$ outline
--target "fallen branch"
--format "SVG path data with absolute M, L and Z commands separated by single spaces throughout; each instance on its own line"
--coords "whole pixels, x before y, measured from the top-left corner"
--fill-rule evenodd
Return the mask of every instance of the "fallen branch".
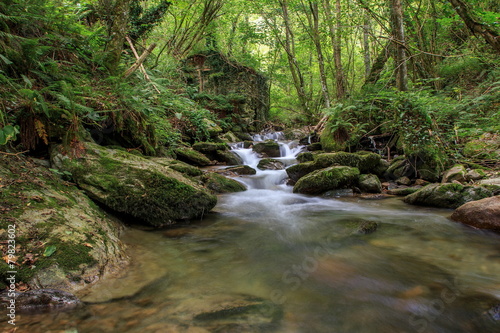
M 156 46 L 156 43 L 152 43 L 142 54 L 136 61 L 123 75 L 124 78 L 127 78 L 129 76 L 136 70 L 140 67 L 147 57 L 153 50 Z

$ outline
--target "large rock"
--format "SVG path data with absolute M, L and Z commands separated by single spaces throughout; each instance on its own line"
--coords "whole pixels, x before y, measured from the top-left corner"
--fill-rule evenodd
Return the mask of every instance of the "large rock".
M 379 179 L 376 175 L 370 174 L 361 174 L 359 178 L 359 187 L 362 192 L 373 193 L 381 193 L 382 191 L 382 187 L 381 183 Z
M 333 166 L 348 166 L 357 168 L 361 173 L 381 175 L 385 172 L 388 166 L 386 162 L 381 159 L 380 155 L 374 153 L 366 152 L 351 153 L 343 152 L 339 152 L 335 153 L 324 153 L 315 155 L 313 161 L 296 164 L 286 169 L 288 175 L 292 182 L 297 182 L 302 177 L 316 170 L 327 168 Z
M 245 191 L 246 189 L 245 185 L 235 180 L 226 177 L 220 174 L 212 172 L 204 174 L 201 178 L 205 186 L 209 189 L 218 194 Z
M 279 160 L 267 158 L 265 158 L 260 160 L 257 166 L 258 169 L 263 170 L 281 170 L 285 169 L 285 164 Z
M 496 196 L 488 198 L 475 201 L 469 202 L 457 208 L 451 217 L 451 219 L 480 229 L 487 229 L 496 231 L 500 231 L 500 196 Z
M 217 201 L 216 197 L 208 192 L 202 187 L 171 168 L 140 156 L 133 155 L 123 151 L 110 149 L 86 142 L 84 157 L 71 159 L 61 153 L 61 146 L 53 150 L 51 157 L 53 164 L 62 170 L 71 172 L 76 183 L 94 200 L 115 211 L 127 214 L 135 218 L 140 222 L 154 226 L 161 226 L 174 223 L 176 220 L 196 218 L 201 216 L 212 209 Z
M 229 151 L 229 146 L 225 143 L 200 142 L 197 142 L 191 147 L 195 150 L 201 153 L 211 160 L 214 160 L 225 163 L 229 165 L 238 165 L 243 163 L 242 159 L 237 155 Z
M 388 167 L 383 163 L 380 155 L 374 153 L 368 152 L 346 153 L 348 152 L 338 152 L 336 153 L 330 153 L 318 154 L 315 158 L 315 164 L 319 170 L 319 168 L 325 168 L 336 165 L 355 167 L 362 173 L 372 173 L 378 175 L 382 175 Z
M 444 183 L 450 183 L 454 181 L 457 181 L 461 183 L 465 182 L 465 177 L 467 172 L 464 166 L 459 164 L 458 164 L 444 172 L 444 174 L 441 182 Z
M 176 154 L 178 159 L 189 164 L 197 166 L 207 166 L 211 164 L 211 160 L 208 157 L 201 153 L 193 149 L 185 147 L 181 147 L 174 150 L 175 154 Z
M 0 293 L 0 302 L 7 306 L 13 298 L 15 299 L 16 311 L 22 313 L 45 312 L 55 310 L 59 311 L 64 310 L 70 310 L 84 305 L 77 297 L 70 293 L 61 290 L 51 289 L 39 289 L 35 290 L 30 290 L 26 292 L 13 292 L 13 296 L 6 292 Z
M 0 239 L 7 240 L 8 230 L 15 231 L 17 248 L 14 260 L 16 264 L 16 283 L 24 283 L 33 289 L 38 288 L 55 288 L 73 292 L 91 285 L 107 275 L 114 275 L 127 266 L 128 259 L 125 253 L 125 246 L 119 239 L 123 226 L 97 206 L 74 185 L 59 178 L 70 174 L 37 166 L 27 158 L 3 156 L 0 160 L 0 186 L 2 194 L 0 201 L 1 212 L 0 217 Z M 0 289 L 4 288 L 11 270 L 5 261 L 0 260 Z
M 468 202 L 478 200 L 492 196 L 493 192 L 485 187 L 479 186 L 466 186 L 454 183 L 448 183 L 444 184 L 432 184 L 424 187 L 416 192 L 405 197 L 403 201 L 410 204 L 446 208 L 456 208 Z
M 357 184 L 360 173 L 358 169 L 346 166 L 334 166 L 327 168 L 314 171 L 298 180 L 293 189 L 293 193 L 312 194 L 320 194 L 330 190 L 346 188 Z
M 279 144 L 276 142 L 272 140 L 268 140 L 268 141 L 256 143 L 254 144 L 253 149 L 256 153 L 264 155 L 267 157 L 279 157 L 281 156 Z

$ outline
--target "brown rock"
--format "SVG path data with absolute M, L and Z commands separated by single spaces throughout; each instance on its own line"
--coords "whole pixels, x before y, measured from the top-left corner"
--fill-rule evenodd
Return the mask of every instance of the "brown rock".
M 485 229 L 497 231 L 500 231 L 500 196 L 491 197 L 466 203 L 455 210 L 450 219 L 481 229 Z

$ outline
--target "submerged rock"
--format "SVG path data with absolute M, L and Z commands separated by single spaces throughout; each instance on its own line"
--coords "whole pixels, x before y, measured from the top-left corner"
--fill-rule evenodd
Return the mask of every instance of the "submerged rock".
M 330 190 L 346 188 L 357 184 L 360 173 L 358 169 L 346 166 L 333 166 L 325 169 L 317 170 L 299 179 L 299 180 L 295 185 L 293 189 L 293 193 L 312 194 L 320 194 Z
M 0 293 L 0 302 L 6 305 L 13 299 L 15 299 L 16 311 L 23 313 L 45 312 L 53 310 L 69 310 L 84 305 L 74 294 L 60 290 L 52 289 L 38 289 L 24 292 L 14 292 L 14 298 L 10 293 L 4 292 Z
M 450 183 L 446 183 L 444 184 L 432 184 L 426 186 L 414 193 L 407 196 L 403 199 L 406 203 L 410 204 L 446 208 L 456 208 L 470 201 L 478 200 L 489 197 L 493 195 L 492 191 L 482 186 L 465 186 L 460 184 Z
M 71 172 L 77 184 L 93 199 L 115 211 L 127 214 L 135 218 L 140 222 L 154 226 L 161 226 L 173 223 L 177 220 L 199 217 L 211 210 L 217 202 L 217 198 L 199 185 L 171 168 L 140 156 L 133 155 L 123 151 L 110 149 L 90 143 L 85 143 L 85 157 L 72 159 L 62 154 L 59 147 L 52 152 L 52 161 L 59 169 Z
M 377 223 L 373 221 L 364 221 L 366 222 L 362 222 L 358 228 L 357 232 L 360 234 L 370 234 L 376 231 L 378 227 L 378 223 Z
M 457 208 L 451 217 L 451 219 L 471 226 L 476 228 L 500 231 L 500 196 L 495 196 L 493 197 L 487 198 L 475 201 L 469 202 Z

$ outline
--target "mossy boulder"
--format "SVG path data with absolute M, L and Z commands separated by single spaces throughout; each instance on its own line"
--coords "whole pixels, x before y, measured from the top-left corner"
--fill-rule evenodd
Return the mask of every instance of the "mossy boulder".
M 151 158 L 151 160 L 157 163 L 164 165 L 189 177 L 194 177 L 201 176 L 203 173 L 199 168 L 178 160 L 169 159 L 165 158 Z
M 318 168 L 313 160 L 310 162 L 306 162 L 293 165 L 287 168 L 286 171 L 288 176 L 292 182 L 296 182 L 301 178 L 314 171 L 319 169 Z
M 70 158 L 61 153 L 62 146 L 57 147 L 52 151 L 51 160 L 60 170 L 71 172 L 78 186 L 84 190 L 88 196 L 105 206 L 117 212 L 124 213 L 136 218 L 138 222 L 158 227 L 174 223 L 178 220 L 199 217 L 211 210 L 217 202 L 217 198 L 193 181 L 169 167 L 151 160 L 125 152 L 106 148 L 95 144 L 85 143 L 85 154 L 80 158 Z
M 376 175 L 372 174 L 363 174 L 359 176 L 359 188 L 362 192 L 371 193 L 381 193 L 382 191 L 382 187 L 381 183 L 379 179 Z
M 240 141 L 238 137 L 232 132 L 228 132 L 219 136 L 220 139 L 225 142 L 231 143 L 235 143 L 239 141 Z
M 493 195 L 492 191 L 482 186 L 466 186 L 454 183 L 447 183 L 443 184 L 431 184 L 424 187 L 414 193 L 407 196 L 403 199 L 406 203 L 410 204 L 446 208 L 456 208 L 468 202 L 478 200 L 489 197 Z
M 278 160 L 269 158 L 265 158 L 260 160 L 257 166 L 258 169 L 263 170 L 281 170 L 285 169 L 285 164 L 282 162 Z
M 197 151 L 201 153 L 211 160 L 215 160 L 221 162 L 231 165 L 238 165 L 243 163 L 242 159 L 237 155 L 231 152 L 227 144 L 225 143 L 202 142 L 198 142 L 193 144 L 192 148 Z
M 405 156 L 398 156 L 391 161 L 389 166 L 387 170 L 386 171 L 385 177 L 391 179 L 397 179 L 401 177 L 408 176 L 414 174 L 414 170 L 408 162 Z
M 482 170 L 480 169 L 474 169 L 467 171 L 467 172 L 465 176 L 465 180 L 470 182 L 474 182 L 482 179 L 486 177 L 486 173 Z
M 348 152 L 339 152 L 335 153 L 329 153 L 319 154 L 315 156 L 315 165 L 319 168 L 324 168 L 336 165 L 355 167 L 362 173 L 372 173 L 378 175 L 382 175 L 387 168 L 383 162 L 380 155 L 374 153 L 368 152 L 346 153 Z
M 454 181 L 460 182 L 461 183 L 465 182 L 465 176 L 467 172 L 464 166 L 460 164 L 456 164 L 458 165 L 455 165 L 451 168 L 445 171 L 442 178 L 442 183 L 450 183 Z
M 279 157 L 281 156 L 280 152 L 280 148 L 278 143 L 272 140 L 267 140 L 269 141 L 255 143 L 253 146 L 253 150 L 257 153 L 263 155 L 267 157 Z
M 401 196 L 406 196 L 412 194 L 416 192 L 422 188 L 422 186 L 415 186 L 413 187 L 403 187 L 391 189 L 387 191 L 387 194 Z
M 233 173 L 239 175 L 252 175 L 256 174 L 256 170 L 251 167 L 247 165 L 240 165 L 242 166 L 229 167 L 224 169 L 225 172 Z
M 217 161 L 225 163 L 227 165 L 239 165 L 243 164 L 243 161 L 241 157 L 234 153 L 230 151 L 217 151 L 216 158 Z
M 216 151 L 221 151 L 228 150 L 228 147 L 226 143 L 203 142 L 197 142 L 192 145 L 193 149 L 206 155 L 212 154 L 218 152 Z
M 228 178 L 220 174 L 212 172 L 210 172 L 203 175 L 201 179 L 206 187 L 212 191 L 217 194 L 237 192 L 245 191 L 246 187 L 238 181 Z
M 310 161 L 314 161 L 314 154 L 310 152 L 301 152 L 303 153 L 299 153 L 296 158 L 299 163 L 309 162 Z
M 327 168 L 314 171 L 298 180 L 293 189 L 293 193 L 312 194 L 320 194 L 330 190 L 348 188 L 357 184 L 360 173 L 359 169 L 346 166 L 334 166 Z
M 176 155 L 178 160 L 185 162 L 192 165 L 199 166 L 207 166 L 211 164 L 211 160 L 208 157 L 201 153 L 193 149 L 186 147 L 182 147 L 174 150 L 174 152 Z
M 16 282 L 24 282 L 34 289 L 43 288 L 54 288 L 74 292 L 93 284 L 106 275 L 114 274 L 126 267 L 128 260 L 125 254 L 125 247 L 118 238 L 124 227 L 117 221 L 99 208 L 73 184 L 62 180 L 60 176 L 68 176 L 58 170 L 41 167 L 33 163 L 31 159 L 22 157 L 2 156 L 0 160 L 0 186 L 1 190 L 0 205 L 2 212 L 0 216 L 0 238 L 7 239 L 7 230 L 14 228 L 18 247 L 16 251 Z M 0 261 L 0 289 L 6 285 L 9 268 L 5 261 Z
M 222 128 L 219 126 L 213 121 L 207 118 L 204 118 L 203 121 L 207 129 L 208 133 L 210 137 L 215 138 L 220 134 L 223 132 Z

